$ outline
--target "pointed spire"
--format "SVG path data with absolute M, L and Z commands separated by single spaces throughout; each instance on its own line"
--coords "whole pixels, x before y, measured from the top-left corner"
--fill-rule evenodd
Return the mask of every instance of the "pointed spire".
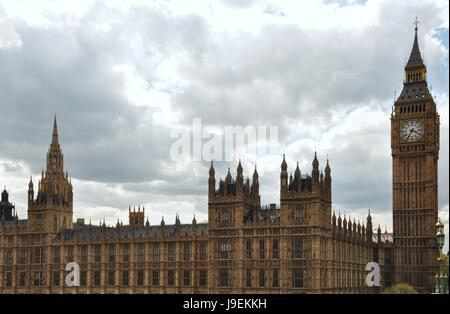
M 415 27 L 414 29 L 415 31 L 414 41 L 410 56 L 407 63 L 405 67 L 405 70 L 414 69 L 414 68 L 423 67 L 424 63 L 420 52 L 417 33 L 418 33 L 418 26 L 419 22 L 417 16 L 416 19 L 414 23 Z
M 254 182 L 256 178 L 256 181 L 259 177 L 257 170 L 257 166 L 255 165 L 253 176 L 253 177 Z
M 243 168 L 241 164 L 241 161 L 240 158 L 238 164 L 237 168 L 237 172 L 238 176 L 240 173 L 242 176 Z
M 230 171 L 230 167 L 228 167 L 228 172 L 226 176 L 225 180 L 227 183 L 231 183 L 232 179 L 231 173 Z
M 210 177 L 214 177 L 215 173 L 215 170 L 213 165 L 213 161 L 211 161 L 211 163 L 209 171 L 209 175 Z
M 328 177 L 330 176 L 331 169 L 329 163 L 329 159 L 327 158 L 325 170 L 325 176 Z
M 283 158 L 281 166 L 281 170 L 282 170 L 286 171 L 287 169 L 287 164 L 285 158 L 285 154 L 283 154 Z
M 58 136 L 57 123 L 56 114 L 55 112 L 54 121 L 52 135 L 52 144 L 58 144 Z
M 299 162 L 297 162 L 297 164 L 294 174 L 295 178 L 300 178 L 301 172 L 299 166 Z
M 318 169 L 319 164 L 317 156 L 317 152 L 315 151 L 314 155 L 313 164 L 312 162 L 313 167 Z

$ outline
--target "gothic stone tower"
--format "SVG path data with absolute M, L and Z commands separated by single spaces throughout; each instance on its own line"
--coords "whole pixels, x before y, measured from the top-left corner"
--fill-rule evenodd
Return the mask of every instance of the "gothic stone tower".
M 244 266 L 243 261 L 245 257 L 244 254 L 245 227 L 252 224 L 256 219 L 256 211 L 260 207 L 259 176 L 255 166 L 251 184 L 248 176 L 244 181 L 243 168 L 239 160 L 236 178 L 234 181 L 229 168 L 225 180 L 220 179 L 218 189 L 216 189 L 215 170 L 212 163 L 209 171 L 208 188 L 208 237 L 209 247 L 208 251 L 209 257 L 209 283 L 210 291 L 214 292 L 227 293 L 232 292 L 241 293 L 244 286 Z
M 42 176 L 39 182 L 37 197 L 34 199 L 34 187 L 31 177 L 30 179 L 28 193 L 28 211 L 29 223 L 28 227 L 35 232 L 52 232 L 56 233 L 62 229 L 71 229 L 73 220 L 73 198 L 72 185 L 68 178 L 68 172 L 64 173 L 63 162 L 63 156 L 58 138 L 57 124 L 55 116 L 52 137 L 52 141 L 47 156 L 47 166 L 45 172 L 42 170 Z
M 325 287 L 329 287 L 331 283 L 331 273 L 325 264 L 327 253 L 331 251 L 330 243 L 331 235 L 331 207 L 332 203 L 331 170 L 327 159 L 325 170 L 325 176 L 319 170 L 319 163 L 316 153 L 313 158 L 311 175 L 307 174 L 302 175 L 298 162 L 293 177 L 291 173 L 288 181 L 288 166 L 284 157 L 281 165 L 280 184 L 281 224 L 284 228 L 281 240 L 281 248 L 289 248 L 282 251 L 282 257 L 286 262 L 281 273 L 284 286 L 293 286 L 294 281 L 299 283 L 293 288 L 306 288 L 318 292 Z
M 407 282 L 422 291 L 432 291 L 434 284 L 434 280 L 437 251 L 435 248 L 434 229 L 438 214 L 438 164 L 439 142 L 439 117 L 434 100 L 428 89 L 426 73 L 426 67 L 421 56 L 418 43 L 416 23 L 414 42 L 410 57 L 405 67 L 405 73 L 403 90 L 395 103 L 391 119 L 391 141 L 393 176 L 393 238 L 395 249 L 395 282 Z

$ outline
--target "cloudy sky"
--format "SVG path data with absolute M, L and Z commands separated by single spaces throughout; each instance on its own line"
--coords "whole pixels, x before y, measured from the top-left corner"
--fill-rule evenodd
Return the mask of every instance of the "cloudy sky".
M 411 50 L 414 32 L 413 21 L 418 15 L 420 48 L 428 68 L 428 76 L 441 118 L 441 138 L 439 188 L 439 206 L 441 215 L 448 224 L 449 198 L 449 174 L 448 1 L 268 1 L 264 0 L 168 1 L 40 1 L 0 0 L 0 185 L 6 185 L 17 206 L 20 218 L 26 218 L 26 190 L 30 173 L 38 180 L 49 144 L 53 117 L 56 111 L 65 164 L 74 185 L 75 217 L 84 217 L 96 223 L 104 217 L 110 225 L 121 219 L 126 223 L 128 205 L 145 205 L 152 224 L 157 224 L 163 215 L 169 224 L 179 212 L 182 222 L 190 222 L 194 213 L 199 221 L 207 220 L 206 197 L 208 162 L 172 161 L 169 152 L 174 140 L 169 133 L 175 128 L 190 129 L 194 118 L 202 118 L 202 124 L 217 127 L 259 125 L 279 127 L 279 151 L 259 156 L 242 156 L 245 172 L 251 174 L 256 162 L 260 176 L 261 194 L 263 203 L 278 202 L 281 155 L 285 151 L 290 171 L 298 160 L 303 173 L 309 172 L 315 148 L 322 168 L 328 155 L 332 169 L 334 210 L 362 220 L 370 206 L 375 223 L 392 230 L 391 191 L 390 114 L 395 94 L 401 92 L 403 68 Z M 216 161 L 217 177 L 226 175 L 227 163 Z

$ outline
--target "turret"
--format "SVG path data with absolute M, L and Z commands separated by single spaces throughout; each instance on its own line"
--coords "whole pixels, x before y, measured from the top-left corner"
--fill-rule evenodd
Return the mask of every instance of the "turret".
M 243 170 L 240 159 L 237 168 L 236 185 L 237 194 L 241 194 L 243 191 L 244 180 L 243 175 Z
M 179 216 L 180 215 L 176 214 L 175 225 L 175 232 L 178 233 L 181 231 L 181 223 L 179 217 Z
M 282 195 L 288 191 L 288 179 L 287 164 L 285 159 L 285 155 L 283 153 L 283 159 L 281 164 L 280 183 L 280 191 L 281 195 Z
M 192 221 L 192 235 L 196 235 L 197 225 L 197 223 L 196 218 L 194 213 Z
M 254 174 L 253 172 L 252 187 L 252 195 L 256 197 L 259 197 L 259 177 L 256 166 L 255 165 Z
M 57 125 L 56 116 L 54 117 L 51 141 L 47 155 L 47 162 L 45 172 L 42 169 L 41 179 L 38 184 L 38 188 L 36 198 L 34 195 L 34 186 L 31 176 L 28 186 L 27 203 L 28 201 L 28 226 L 31 230 L 36 231 L 57 232 L 62 229 L 66 228 L 71 229 L 73 226 L 73 192 L 69 177 L 68 172 L 64 170 L 64 158 L 59 141 L 59 135 Z
M 226 196 L 230 194 L 231 194 L 232 190 L 231 192 L 230 188 L 231 190 L 232 178 L 230 170 L 230 167 L 228 167 L 228 172 L 225 178 L 225 184 L 224 195 Z
M 215 195 L 215 170 L 213 165 L 213 161 L 211 161 L 211 165 L 209 170 L 208 187 L 208 196 L 211 197 Z
M 326 196 L 327 200 L 331 202 L 332 201 L 332 197 L 331 180 L 331 169 L 330 167 L 328 157 L 325 169 L 325 174 L 324 183 L 326 194 Z
M 301 192 L 302 189 L 301 184 L 301 173 L 299 165 L 299 162 L 297 162 L 297 165 L 294 173 L 294 177 L 296 180 L 298 186 L 297 187 L 297 191 L 300 192 Z
M 381 229 L 380 225 L 378 225 L 377 234 L 377 243 L 381 243 Z
M 370 214 L 370 209 L 369 209 L 367 218 L 366 229 L 366 239 L 367 241 L 372 242 L 373 231 L 372 228 L 372 218 Z
M 13 221 L 15 218 L 15 212 L 14 214 L 15 206 L 9 200 L 9 195 L 5 187 L 2 193 L 1 192 L 0 211 L 0 220 L 9 221 Z
M 312 164 L 312 188 L 313 192 L 319 190 L 319 175 L 320 177 L 319 168 L 319 163 L 317 157 L 317 153 L 315 152 L 314 158 Z
M 30 175 L 30 180 L 28 186 L 28 205 L 32 204 L 34 200 L 34 186 L 32 181 L 32 177 Z

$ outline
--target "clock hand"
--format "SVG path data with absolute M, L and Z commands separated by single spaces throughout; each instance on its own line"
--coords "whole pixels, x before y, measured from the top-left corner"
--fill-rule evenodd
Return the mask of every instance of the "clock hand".
M 410 132 L 406 139 L 407 140 L 408 140 L 412 133 L 412 130 L 410 130 Z

